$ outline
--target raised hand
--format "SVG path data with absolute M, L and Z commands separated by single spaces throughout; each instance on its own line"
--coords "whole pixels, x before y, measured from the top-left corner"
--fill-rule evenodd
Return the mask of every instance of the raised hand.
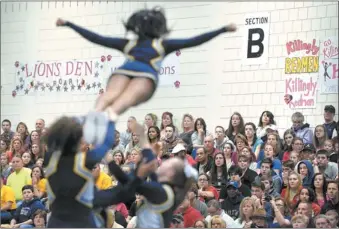
M 56 25 L 59 26 L 64 26 L 66 23 L 67 22 L 62 19 L 58 18 L 56 22 Z
M 233 23 L 230 24 L 226 26 L 227 31 L 234 32 L 237 30 L 237 26 Z
M 147 164 L 145 160 L 138 166 L 137 170 L 136 175 L 141 178 L 142 178 L 146 177 L 157 169 L 157 161 L 155 160 L 148 162 Z
M 38 183 L 38 179 L 34 176 L 32 176 L 32 185 L 37 185 Z

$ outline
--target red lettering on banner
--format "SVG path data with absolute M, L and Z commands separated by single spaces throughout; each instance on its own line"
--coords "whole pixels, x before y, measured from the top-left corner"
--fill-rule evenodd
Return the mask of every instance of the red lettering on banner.
M 289 55 L 294 52 L 299 51 L 305 50 L 307 55 L 308 54 L 311 52 L 312 52 L 312 55 L 316 55 L 319 51 L 320 48 L 316 45 L 316 39 L 313 39 L 312 43 L 306 43 L 301 40 L 297 40 L 291 41 L 287 43 L 286 44 L 287 54 Z

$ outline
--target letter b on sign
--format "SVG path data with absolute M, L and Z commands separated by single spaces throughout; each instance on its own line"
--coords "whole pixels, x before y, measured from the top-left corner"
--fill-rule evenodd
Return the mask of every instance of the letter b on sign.
M 245 15 L 245 21 L 243 51 L 242 65 L 259 65 L 268 63 L 268 47 L 269 33 L 270 17 L 270 13 L 265 13 Z
M 247 56 L 247 58 L 257 58 L 261 57 L 264 52 L 265 47 L 264 47 L 263 43 L 265 34 L 264 35 L 264 31 L 260 28 L 255 28 L 257 29 L 249 29 L 248 34 Z M 257 38 L 254 37 L 257 35 Z M 256 50 L 258 51 L 253 51 Z

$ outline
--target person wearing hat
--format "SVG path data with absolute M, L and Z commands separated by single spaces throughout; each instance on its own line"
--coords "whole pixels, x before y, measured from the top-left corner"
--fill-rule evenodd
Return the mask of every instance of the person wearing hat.
M 184 219 L 182 215 L 180 214 L 176 214 L 175 216 L 174 214 L 172 219 L 170 228 L 184 228 Z
M 225 212 L 227 214 L 233 218 L 235 221 L 238 217 L 239 218 L 240 211 L 239 210 L 240 204 L 242 200 L 244 197 L 238 189 L 238 182 L 234 181 L 231 181 L 227 183 L 226 188 L 227 195 L 226 199 L 222 202 L 222 208 Z
M 335 131 L 337 135 L 338 129 L 338 125 L 336 121 L 334 121 L 335 111 L 335 110 L 334 106 L 330 105 L 326 105 L 324 109 L 324 121 L 325 121 L 324 125 L 327 132 L 328 137 L 330 140 L 333 136 L 333 134 Z
M 261 208 L 259 208 L 255 210 L 253 214 L 250 218 L 252 221 L 251 228 L 267 228 L 268 226 L 267 218 L 265 209 Z
M 301 158 L 302 160 L 306 160 L 313 161 L 315 158 L 315 154 L 316 150 L 313 144 L 308 143 L 307 145 L 306 143 L 302 151 L 301 152 Z
M 194 166 L 197 162 L 192 158 L 193 157 L 185 152 L 187 152 L 186 145 L 182 142 L 179 140 L 178 144 L 174 147 L 171 153 L 174 157 L 179 157 L 184 160 L 185 159 L 186 159 L 188 163 L 192 166 Z

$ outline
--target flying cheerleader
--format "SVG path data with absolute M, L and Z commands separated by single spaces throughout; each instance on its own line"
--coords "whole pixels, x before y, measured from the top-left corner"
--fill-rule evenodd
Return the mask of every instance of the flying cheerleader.
M 145 9 L 134 12 L 124 25 L 127 32 L 130 31 L 137 35 L 137 39 L 128 40 L 123 38 L 107 37 L 99 35 L 68 21 L 57 19 L 56 26 L 66 26 L 71 28 L 89 41 L 106 47 L 118 50 L 127 56 L 125 63 L 113 72 L 107 84 L 106 91 L 97 100 L 94 111 L 88 112 L 84 127 L 84 138 L 89 143 L 98 144 L 97 137 L 96 122 L 101 117 L 100 113 L 108 109 L 110 110 L 110 119 L 115 122 L 119 116 L 129 108 L 143 103 L 149 100 L 153 95 L 158 86 L 159 76 L 159 72 L 163 59 L 171 53 L 177 50 L 198 46 L 225 32 L 233 32 L 237 29 L 235 24 L 231 24 L 210 32 L 186 39 L 165 39 L 164 37 L 169 34 L 166 17 L 161 7 L 156 7 L 152 9 Z

